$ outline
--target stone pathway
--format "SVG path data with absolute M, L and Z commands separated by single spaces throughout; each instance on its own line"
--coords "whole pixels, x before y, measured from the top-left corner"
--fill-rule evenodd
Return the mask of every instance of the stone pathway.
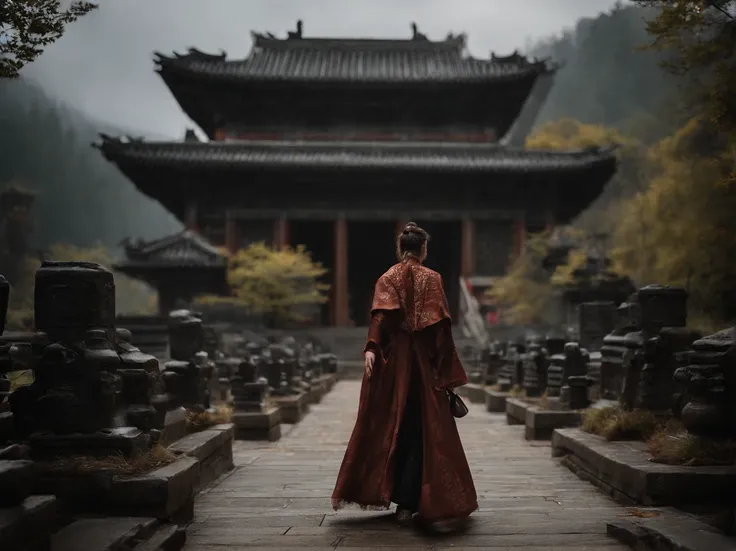
M 480 405 L 471 405 L 470 415 L 458 422 L 478 493 L 480 509 L 474 515 L 466 533 L 442 537 L 429 537 L 411 529 L 395 527 L 388 512 L 362 512 L 358 508 L 332 512 L 329 500 L 341 460 L 354 422 L 360 383 L 356 381 L 345 381 L 338 384 L 300 424 L 287 431 L 281 441 L 273 444 L 236 442 L 236 469 L 197 500 L 194 524 L 189 527 L 186 551 L 231 551 L 249 549 L 404 549 L 411 550 L 516 549 L 528 551 L 617 551 L 628 549 L 605 535 L 606 521 L 619 519 L 628 512 L 551 459 L 549 445 L 528 443 L 523 440 L 521 427 L 506 425 L 504 415 L 486 413 Z

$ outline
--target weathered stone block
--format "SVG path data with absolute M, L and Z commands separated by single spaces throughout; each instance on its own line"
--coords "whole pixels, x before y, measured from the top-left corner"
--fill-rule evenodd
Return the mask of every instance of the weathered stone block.
M 493 413 L 502 413 L 506 411 L 506 401 L 508 396 L 507 392 L 498 391 L 490 389 L 486 389 L 485 403 L 486 407 L 486 411 Z
M 18 507 L 0 508 L 0 549 L 10 551 L 37 551 L 49 549 L 49 545 L 51 533 L 57 528 L 58 503 L 54 496 L 39 495 L 27 497 Z
M 309 411 L 309 405 L 306 394 L 301 393 L 290 396 L 274 397 L 273 400 L 280 410 L 281 420 L 282 423 L 293 424 L 299 423 Z
M 98 264 L 86 262 L 59 262 L 45 261 L 36 272 L 34 297 L 35 321 L 37 330 L 46 333 L 52 341 L 75 342 L 82 341 L 87 330 L 104 329 L 112 341 L 114 337 L 115 309 L 115 287 L 113 274 Z
M 486 394 L 485 387 L 481 384 L 469 383 L 455 389 L 457 394 L 468 399 L 472 403 L 484 404 L 486 400 Z
M 530 404 L 527 403 L 519 399 L 511 398 L 506 398 L 506 420 L 508 425 L 525 425 L 526 412 Z
M 281 419 L 279 407 L 273 407 L 262 412 L 239 412 L 237 411 L 233 413 L 233 423 L 235 427 L 235 438 L 239 440 L 258 440 L 275 441 L 279 439 L 281 435 Z
M 582 478 L 592 483 L 619 502 L 629 505 L 686 505 L 726 502 L 736 493 L 736 466 L 691 466 L 669 465 L 651 462 L 644 443 L 636 442 L 607 442 L 602 438 L 574 428 L 555 430 L 552 437 L 552 456 L 564 457 L 563 464 Z

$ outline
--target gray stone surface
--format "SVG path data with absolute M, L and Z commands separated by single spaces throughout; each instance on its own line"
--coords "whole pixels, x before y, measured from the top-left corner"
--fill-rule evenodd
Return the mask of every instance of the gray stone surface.
M 52 551 L 110 551 L 129 548 L 135 544 L 137 539 L 148 537 L 155 529 L 157 522 L 154 518 L 142 518 L 114 517 L 112 518 L 93 518 L 77 520 L 62 529 L 52 537 L 51 546 Z
M 29 496 L 18 506 L 0 508 L 0 549 L 24 551 L 28 549 L 46 549 L 52 532 L 56 529 L 58 509 L 58 504 L 55 496 Z
M 396 527 L 389 512 L 364 512 L 354 507 L 334 512 L 329 503 L 335 480 L 355 419 L 360 383 L 356 381 L 341 381 L 310 414 L 277 443 L 235 441 L 236 470 L 198 498 L 194 521 L 188 528 L 186 551 L 238 551 L 248 549 L 322 549 L 371 550 L 386 549 L 411 551 L 428 550 L 482 550 L 498 551 L 508 549 L 531 551 L 623 551 L 626 547 L 606 535 L 605 522 L 628 512 L 549 458 L 549 444 L 526 443 L 520 436 L 520 428 L 506 426 L 503 414 L 489 415 L 481 405 L 469 404 L 470 414 L 457 422 L 476 485 L 480 506 L 466 532 L 432 539 L 415 530 Z
M 563 464 L 622 503 L 649 505 L 675 505 L 699 503 L 708 503 L 731 500 L 736 493 L 736 466 L 693 467 L 668 465 L 651 462 L 643 442 L 607 442 L 602 438 L 575 428 L 555 430 L 552 439 L 553 456 L 564 457 Z
M 506 401 L 508 396 L 507 392 L 496 391 L 491 389 L 486 389 L 485 406 L 487 412 L 498 413 L 502 413 L 506 411 Z
M 467 398 L 470 402 L 478 404 L 484 404 L 486 399 L 486 391 L 484 386 L 480 384 L 469 383 L 456 389 L 457 394 L 462 397 Z
M 529 403 L 517 398 L 506 398 L 506 420 L 508 425 L 524 425 L 525 423 L 527 409 L 531 406 Z
M 669 508 L 641 511 L 639 516 L 631 516 L 624 520 L 618 520 L 607 523 L 607 534 L 636 550 L 649 551 L 667 550 L 672 551 L 734 551 L 736 547 L 736 538 L 726 536 L 695 518 Z
M 281 422 L 289 424 L 295 424 L 301 421 L 305 415 L 309 412 L 309 403 L 305 392 L 290 396 L 276 397 L 273 398 L 274 403 L 279 407 L 281 418 Z

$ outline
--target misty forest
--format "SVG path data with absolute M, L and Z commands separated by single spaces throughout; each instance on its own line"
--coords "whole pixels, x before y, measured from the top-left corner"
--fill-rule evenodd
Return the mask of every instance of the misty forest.
M 669 54 L 650 47 L 654 38 L 647 25 L 657 16 L 655 8 L 627 5 L 584 20 L 554 36 L 528 42 L 524 50 L 530 57 L 549 58 L 562 64 L 552 90 L 526 143 L 530 148 L 567 149 L 616 142 L 619 146 L 620 169 L 598 200 L 574 222 L 577 247 L 588 248 L 591 234 L 598 236 L 613 267 L 633 278 L 638 285 L 656 282 L 687 287 L 693 296 L 694 320 L 716 325 L 736 317 L 736 295 L 729 289 L 733 274 L 733 217 L 728 214 L 733 205 L 732 189 L 726 185 L 733 162 L 728 143 L 700 113 L 688 85 L 688 75 L 680 75 L 664 65 Z M 90 146 L 100 132 L 135 136 L 135 129 L 112 128 L 54 100 L 52 93 L 21 77 L 0 81 L 0 115 L 2 119 L 0 158 L 0 181 L 34 195 L 24 248 L 29 268 L 42 257 L 52 258 L 55 251 L 75 249 L 80 257 L 87 250 L 108 262 L 120 254 L 119 245 L 125 237 L 157 238 L 176 231 L 181 224 L 160 205 L 138 192 L 132 183 Z M 549 291 L 555 284 L 550 274 L 540 277 L 533 275 L 518 261 L 494 292 L 500 302 L 517 304 L 509 313 L 526 322 L 544 318 L 544 299 L 531 306 L 523 301 L 532 285 Z M 144 284 L 131 282 L 117 307 L 123 312 L 150 311 L 156 301 Z

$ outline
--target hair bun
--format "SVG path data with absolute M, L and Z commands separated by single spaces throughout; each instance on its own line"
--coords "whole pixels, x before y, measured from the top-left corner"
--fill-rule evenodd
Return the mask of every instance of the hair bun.
M 417 224 L 413 222 L 408 222 L 405 227 L 402 233 L 406 235 L 412 233 L 419 233 L 419 228 Z

